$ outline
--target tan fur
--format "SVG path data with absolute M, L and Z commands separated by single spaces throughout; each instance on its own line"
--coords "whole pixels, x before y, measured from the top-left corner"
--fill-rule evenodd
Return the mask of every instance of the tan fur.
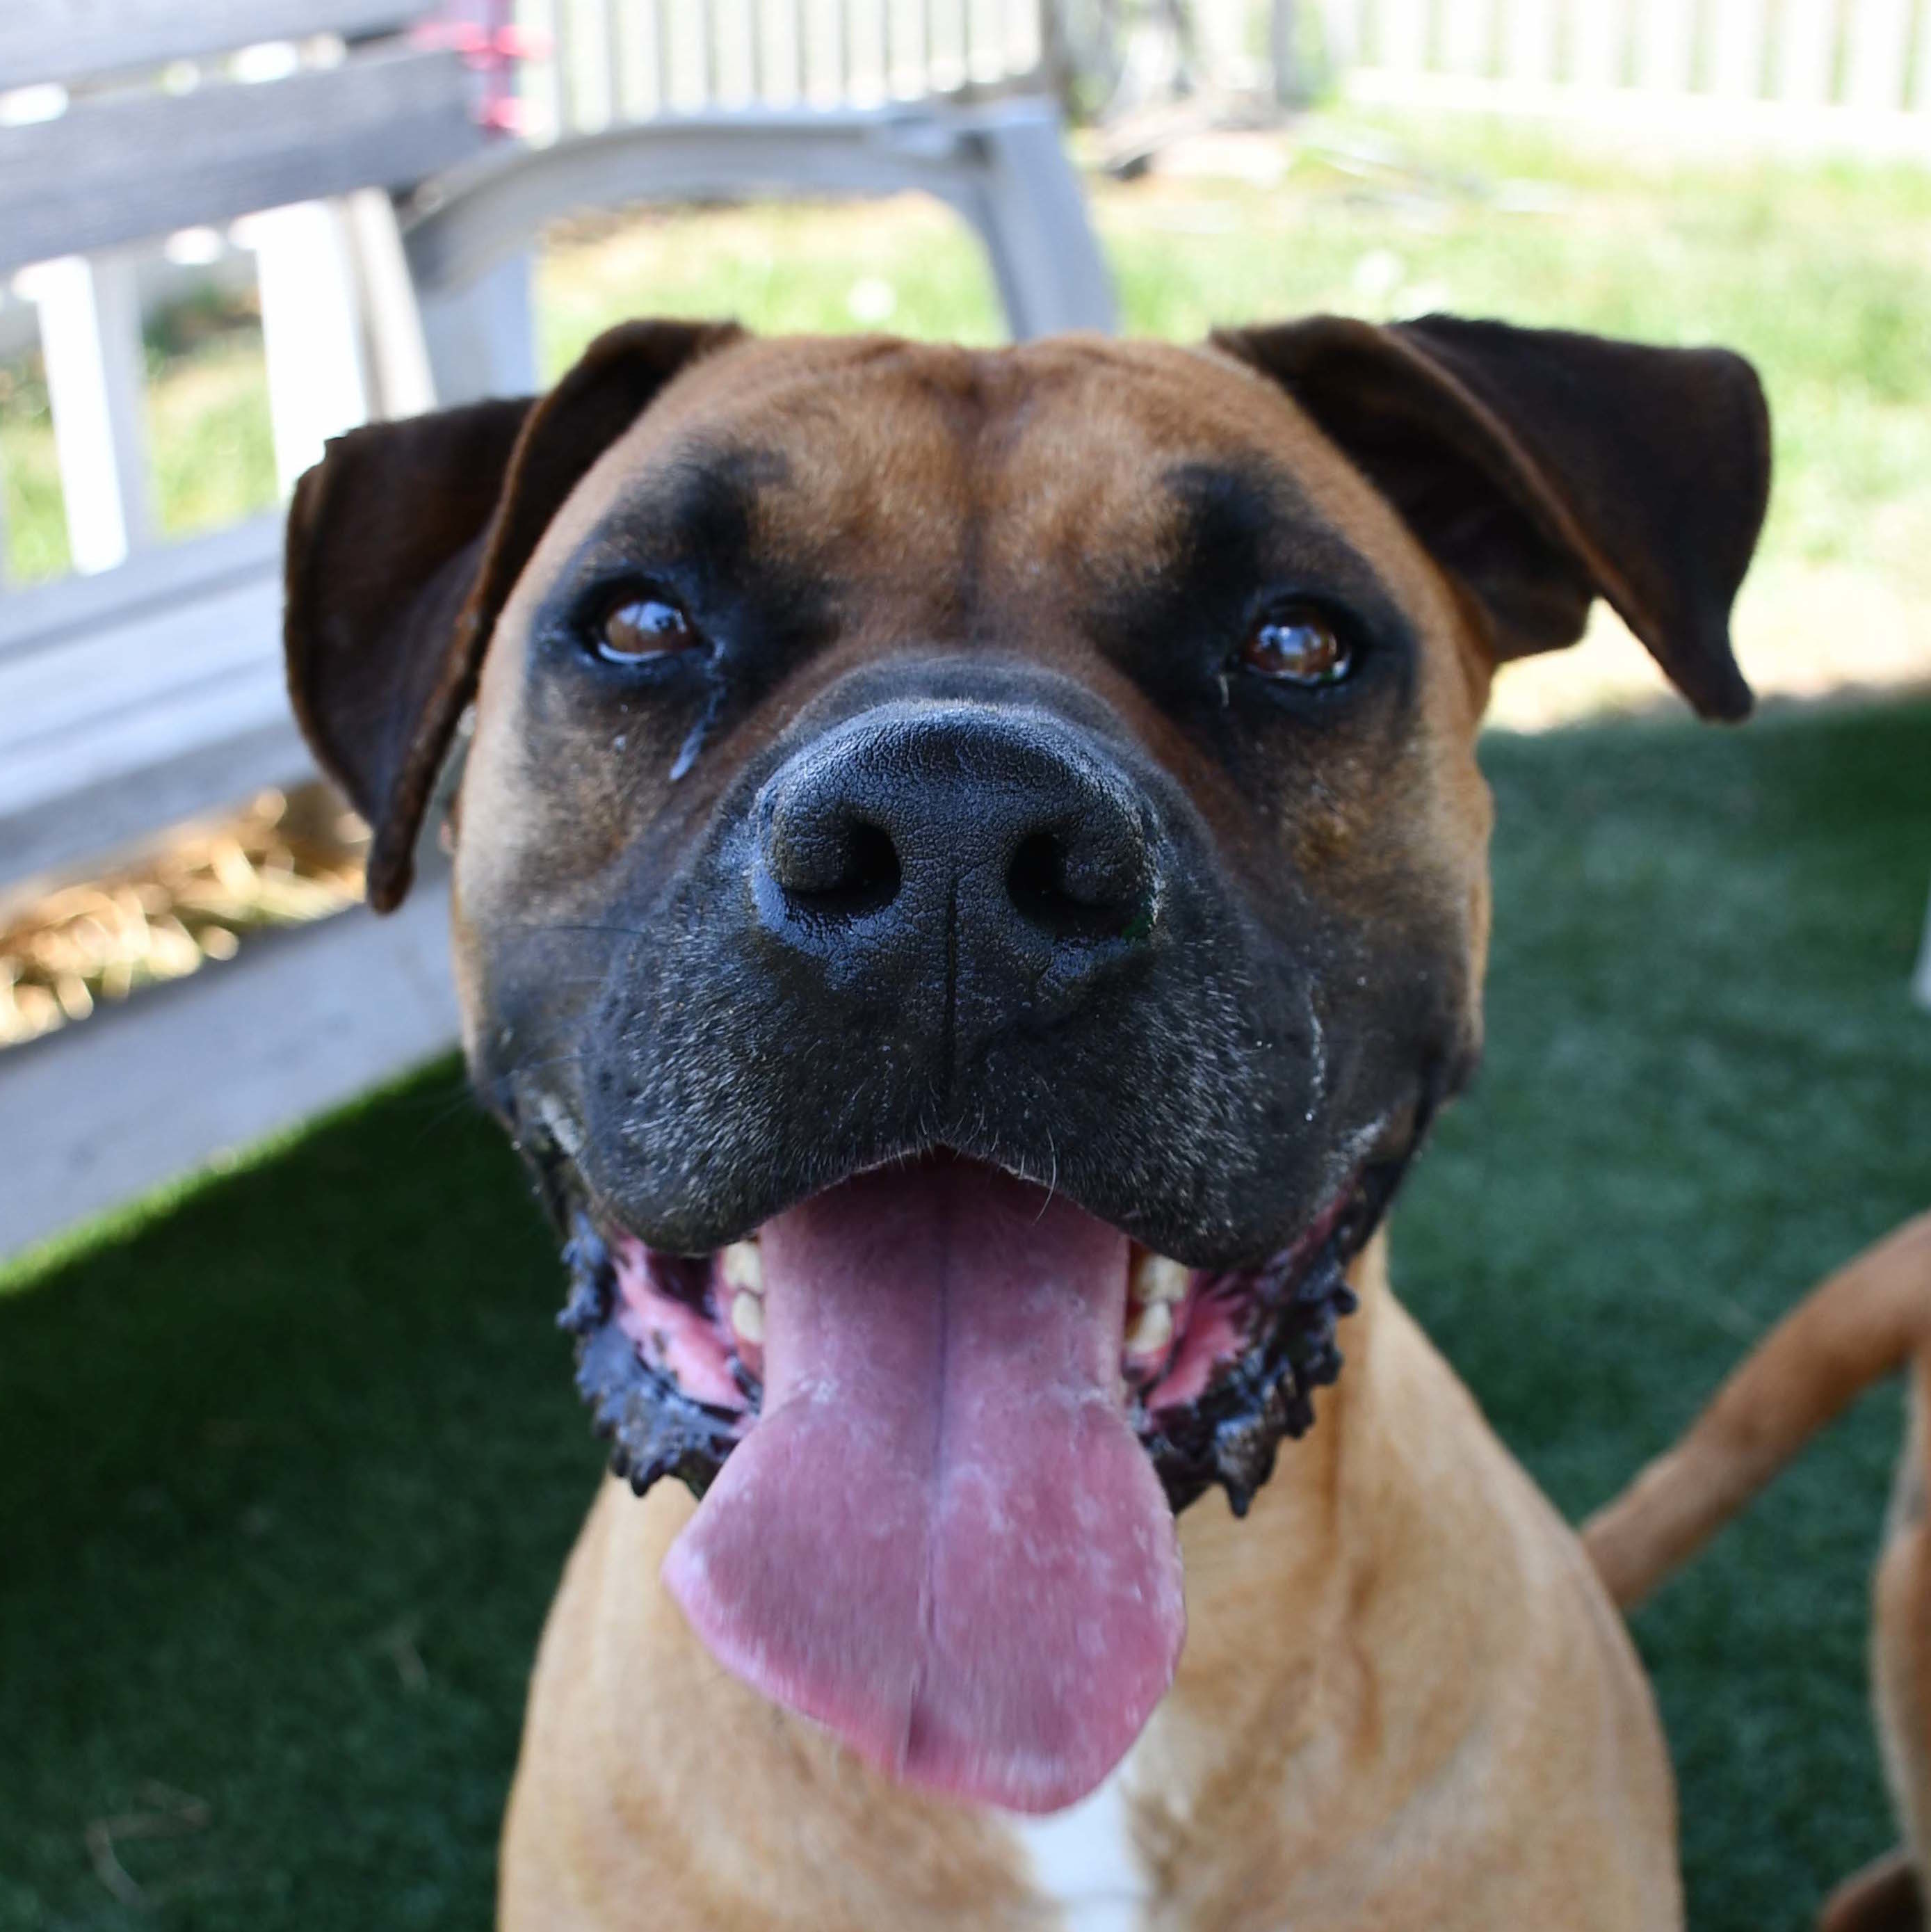
M 1182 1518 L 1190 1634 L 1177 1683 L 1129 1760 L 1134 1836 L 1155 1881 L 1149 1932 L 1463 1932 L 1513 1928 L 1657 1932 L 1681 1924 L 1672 1783 L 1649 1690 L 1625 1634 L 1573 1535 L 1489 1431 L 1465 1391 L 1387 1289 L 1378 1240 L 1357 1268 L 1365 1306 L 1344 1330 L 1349 1367 L 1243 1522 L 1215 1495 Z M 502 1924 L 510 1932 L 788 1932 L 1050 1927 L 1002 1821 L 895 1788 L 805 1724 L 763 1702 L 709 1662 L 656 1582 L 658 1564 L 692 1506 L 667 1485 L 640 1503 L 610 1481 L 590 1516 L 545 1632 L 504 1844 Z
M 522 755 L 528 628 L 543 589 L 619 498 L 626 476 L 702 435 L 744 434 L 789 460 L 784 481 L 760 491 L 760 548 L 808 560 L 851 592 L 838 640 L 792 674 L 688 780 L 689 810 L 705 809 L 709 784 L 855 664 L 927 638 L 1026 654 L 1091 683 L 1181 782 L 1239 868 L 1276 866 L 1285 848 L 1312 889 L 1382 928 L 1419 896 L 1450 908 L 1477 1002 L 1487 937 L 1489 801 L 1473 752 L 1490 670 L 1473 609 L 1384 500 L 1277 386 L 1219 352 L 1072 340 L 991 354 L 871 341 L 748 343 L 697 364 L 606 451 L 553 524 L 507 604 L 484 668 L 457 860 L 458 956 L 501 923 L 595 918 L 626 832 L 622 799 L 595 747 L 567 771 L 531 772 Z M 1388 1291 L 1379 1241 L 1357 1268 L 1365 1306 L 1343 1328 L 1348 1368 L 1240 1523 L 1215 1492 L 1182 1518 L 1190 1632 L 1176 1684 L 1127 1761 L 1127 1815 L 1153 1889 L 1143 1932 L 1670 1932 L 1681 1924 L 1672 1781 L 1651 1696 L 1626 1635 L 1579 1544 L 1489 1430 L 1471 1399 Z M 660 1562 L 692 1505 L 667 1483 L 641 1502 L 606 1483 L 573 1557 L 542 1644 L 503 1847 L 500 1925 L 514 1932 L 896 1932 L 1054 1927 L 1009 1823 L 890 1786 L 817 1732 L 727 1677 L 692 1639 L 658 1580 Z M 1269 797 L 1280 841 L 1253 845 L 1252 802 L 1085 638 L 1062 604 L 1108 556 L 1156 556 L 1170 536 L 1143 482 L 1165 462 L 1246 452 L 1288 465 L 1321 520 L 1366 556 L 1423 640 L 1412 730 L 1372 757 L 1336 752 L 1312 784 Z M 476 975 L 463 971 L 469 1025 L 481 1022 Z
M 1873 1684 L 1887 1775 L 1906 1838 L 1906 1855 L 1855 1876 L 1828 1903 L 1822 1922 L 1828 1932 L 1878 1932 L 1924 1924 L 1916 1882 L 1931 1853 L 1931 1553 L 1924 1500 L 1931 1486 L 1926 1412 L 1931 1402 L 1931 1213 L 1918 1216 L 1856 1257 L 1815 1288 L 1735 1371 L 1685 1436 L 1585 1526 L 1585 1542 L 1616 1601 L 1627 1606 L 1640 1601 L 1755 1496 L 1813 1437 L 1876 1381 L 1912 1363 L 1911 1420 L 1882 1555 L 1873 1581 Z

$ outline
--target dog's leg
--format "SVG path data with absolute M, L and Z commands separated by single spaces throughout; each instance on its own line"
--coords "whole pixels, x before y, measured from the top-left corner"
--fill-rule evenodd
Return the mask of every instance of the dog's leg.
M 1931 1848 L 1931 1213 L 1919 1216 L 1846 1264 L 1803 1300 L 1734 1373 L 1686 1436 L 1584 1527 L 1585 1541 L 1615 1602 L 1630 1608 L 1699 1549 L 1821 1429 L 1882 1376 L 1912 1361 L 1911 1428 L 1895 1486 L 1882 1556 L 1873 1580 L 1873 1691 L 1888 1782 L 1906 1847 L 1846 1880 L 1828 1900 L 1819 1922 L 1822 1932 L 1927 1932 L 1919 1876 Z
M 1810 1292 L 1735 1370 L 1687 1434 L 1583 1526 L 1583 1539 L 1615 1602 L 1633 1609 L 1754 1498 L 1811 1438 L 1876 1382 L 1901 1368 L 1914 1354 L 1931 1355 L 1931 1212 L 1921 1214 L 1858 1255 Z
M 1931 1814 L 1931 1717 L 1925 1694 L 1931 1682 L 1931 1546 L 1926 1517 L 1927 1396 L 1931 1395 L 1931 1363 L 1921 1358 L 1912 1379 L 1910 1433 L 1899 1466 L 1882 1556 L 1873 1578 L 1873 1690 L 1887 1774 L 1907 1844 L 1849 1877 L 1831 1894 L 1819 1917 L 1819 1932 L 1926 1932 L 1924 1900 L 1919 1875 Z
M 1920 1355 L 1912 1381 L 1909 1432 L 1894 1486 L 1883 1553 L 1873 1578 L 1873 1690 L 1888 1780 L 1906 1842 L 1900 1856 L 1921 1870 L 1931 1832 L 1931 1522 L 1927 1522 L 1928 1424 L 1931 1424 L 1931 1357 Z M 1895 1920 L 1899 1925 L 1922 1926 L 1920 1916 Z
M 1831 1895 L 1819 1918 L 1819 1932 L 1924 1932 L 1923 1901 L 1915 1864 L 1908 1853 L 1899 1850 L 1880 1858 L 1843 1882 Z

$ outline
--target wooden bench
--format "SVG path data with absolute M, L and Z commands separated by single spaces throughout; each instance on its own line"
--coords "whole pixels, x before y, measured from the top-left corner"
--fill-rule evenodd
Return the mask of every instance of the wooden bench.
M 186 542 L 156 542 L 142 437 L 143 359 L 130 248 L 188 226 L 235 222 L 258 268 L 276 462 L 285 489 L 331 434 L 365 418 L 537 386 L 529 262 L 541 224 L 568 210 L 649 198 L 925 190 L 949 202 L 985 242 L 1015 334 L 1112 324 L 1111 294 L 1049 103 L 1009 98 L 728 108 L 700 101 L 533 146 L 489 139 L 474 115 L 477 80 L 422 0 L 7 0 L 0 11 L 0 94 L 47 112 L 0 122 L 0 274 L 20 267 L 40 314 L 76 575 L 0 596 L 0 904 L 112 860 L 167 827 L 313 774 L 287 709 L 280 658 L 280 520 L 273 515 Z M 361 912 L 250 942 L 238 956 L 0 1057 L 0 1254 L 361 1091 L 454 1042 L 443 883 L 432 863 L 410 904 L 388 921 Z
M 156 542 L 143 434 L 143 354 L 130 247 L 182 228 L 253 215 L 278 462 L 286 478 L 318 453 L 322 437 L 373 414 L 427 407 L 433 399 L 401 258 L 388 194 L 479 154 L 487 139 L 469 112 L 474 81 L 456 54 L 410 44 L 428 8 L 421 0 L 11 0 L 0 16 L 0 91 L 45 87 L 58 113 L 0 128 L 0 272 L 34 265 L 20 280 L 39 308 L 73 560 L 80 575 L 0 598 L 0 892 L 102 856 L 175 821 L 305 774 L 309 766 L 286 706 L 280 667 L 278 518 L 174 544 Z M 237 44 L 283 36 L 327 48 L 255 80 L 234 78 Z M 317 204 L 321 196 L 354 196 L 345 212 Z M 172 92 L 152 77 L 172 65 Z
M 434 398 L 391 196 L 480 153 L 487 139 L 472 112 L 476 80 L 455 52 L 415 43 L 431 6 L 422 0 L 10 0 L 0 14 L 0 87 L 16 111 L 0 129 L 0 266 L 37 307 L 75 574 L 0 597 L 0 899 L 22 900 L 51 878 L 100 868 L 170 826 L 313 774 L 289 711 L 281 663 L 280 516 L 172 543 L 158 540 L 148 487 L 136 258 L 172 230 L 236 222 L 258 271 L 277 466 L 286 484 L 332 434 L 373 415 L 429 407 Z M 437 1052 L 454 1037 L 437 892 L 388 926 L 360 914 L 244 946 L 241 956 L 0 1058 L 0 1252 L 24 1244 Z

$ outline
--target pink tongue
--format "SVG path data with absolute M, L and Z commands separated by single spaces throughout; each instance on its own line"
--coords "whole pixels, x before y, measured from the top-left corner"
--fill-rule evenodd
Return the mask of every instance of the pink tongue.
M 1171 1681 L 1185 1624 L 1174 1520 L 1121 1405 L 1120 1360 L 1128 1256 L 1126 1239 L 1066 1202 L 991 1170 L 949 1160 L 859 1177 L 774 1220 L 763 1230 L 766 1376 L 763 1413 L 667 1556 L 664 1580 L 718 1662 L 766 1695 L 826 1724 L 865 1756 L 904 1780 L 1020 1811 L 1056 1810 L 1091 1790 L 1126 1751 Z

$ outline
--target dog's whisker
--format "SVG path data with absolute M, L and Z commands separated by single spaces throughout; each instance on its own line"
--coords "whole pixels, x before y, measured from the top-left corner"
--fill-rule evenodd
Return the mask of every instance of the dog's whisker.
M 415 1144 L 421 1145 L 462 1116 L 474 1116 L 478 1104 L 477 1097 L 472 1091 L 465 1090 L 436 1103 L 427 1118 L 419 1125 Z

